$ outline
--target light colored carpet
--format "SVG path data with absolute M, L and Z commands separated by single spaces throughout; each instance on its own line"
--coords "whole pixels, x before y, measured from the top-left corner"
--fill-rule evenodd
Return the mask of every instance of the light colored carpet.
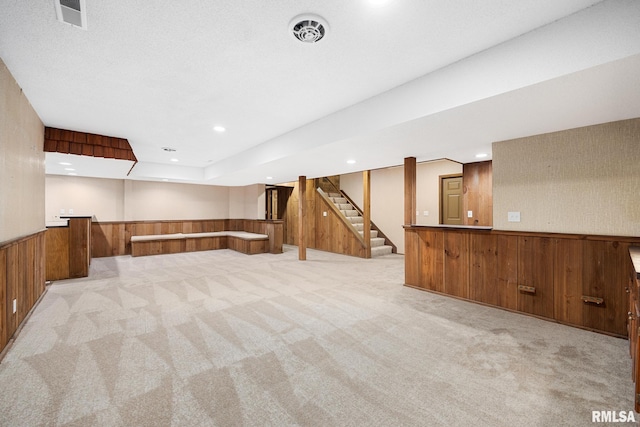
M 297 261 L 297 248 L 287 246 L 284 254 L 245 255 L 229 250 L 133 258 L 127 257 L 93 259 L 89 278 L 54 282 L 0 365 L 0 424 L 6 426 L 66 425 L 89 426 L 271 426 L 294 425 L 319 426 L 591 426 L 591 410 L 631 410 L 633 392 L 627 341 L 403 287 L 404 257 L 395 254 L 367 260 L 308 250 L 308 261 Z

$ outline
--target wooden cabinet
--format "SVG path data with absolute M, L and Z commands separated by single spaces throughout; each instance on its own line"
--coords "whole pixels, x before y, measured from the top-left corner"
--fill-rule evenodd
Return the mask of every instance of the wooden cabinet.
M 472 228 L 459 228 L 412 226 L 405 229 L 405 258 L 406 284 L 420 288 L 555 320 L 566 324 L 627 337 L 627 313 L 629 309 L 625 290 L 628 286 L 628 273 L 631 267 L 628 252 L 629 245 L 640 239 L 593 236 L 503 232 Z

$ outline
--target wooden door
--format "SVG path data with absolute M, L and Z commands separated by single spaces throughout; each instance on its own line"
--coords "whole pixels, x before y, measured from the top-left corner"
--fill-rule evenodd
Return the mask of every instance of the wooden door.
M 463 181 L 461 176 L 456 176 L 454 177 L 445 177 L 441 178 L 441 223 L 448 225 L 464 225 L 463 212 Z

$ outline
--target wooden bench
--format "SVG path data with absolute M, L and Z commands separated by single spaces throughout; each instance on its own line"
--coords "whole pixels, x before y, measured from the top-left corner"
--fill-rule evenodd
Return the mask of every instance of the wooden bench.
M 131 236 L 132 256 L 138 256 L 200 251 L 220 249 L 232 249 L 247 254 L 269 253 L 269 236 L 265 234 L 252 233 L 243 231 L 220 231 L 216 232 L 185 233 Z

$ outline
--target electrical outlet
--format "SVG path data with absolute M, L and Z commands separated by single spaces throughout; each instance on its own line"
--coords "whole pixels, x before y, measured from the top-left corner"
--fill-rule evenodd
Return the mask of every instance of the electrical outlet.
M 64 215 L 65 213 L 65 209 L 60 209 L 60 214 Z
M 323 211 L 323 215 L 325 218 L 328 214 L 326 211 Z
M 17 310 L 17 300 L 15 299 L 13 299 L 13 313 L 15 314 Z
M 520 222 L 520 214 L 519 210 L 518 212 L 513 211 L 515 212 L 508 212 L 508 222 Z
M 72 207 L 71 209 L 70 207 L 69 212 L 70 215 L 74 213 L 74 209 Z

